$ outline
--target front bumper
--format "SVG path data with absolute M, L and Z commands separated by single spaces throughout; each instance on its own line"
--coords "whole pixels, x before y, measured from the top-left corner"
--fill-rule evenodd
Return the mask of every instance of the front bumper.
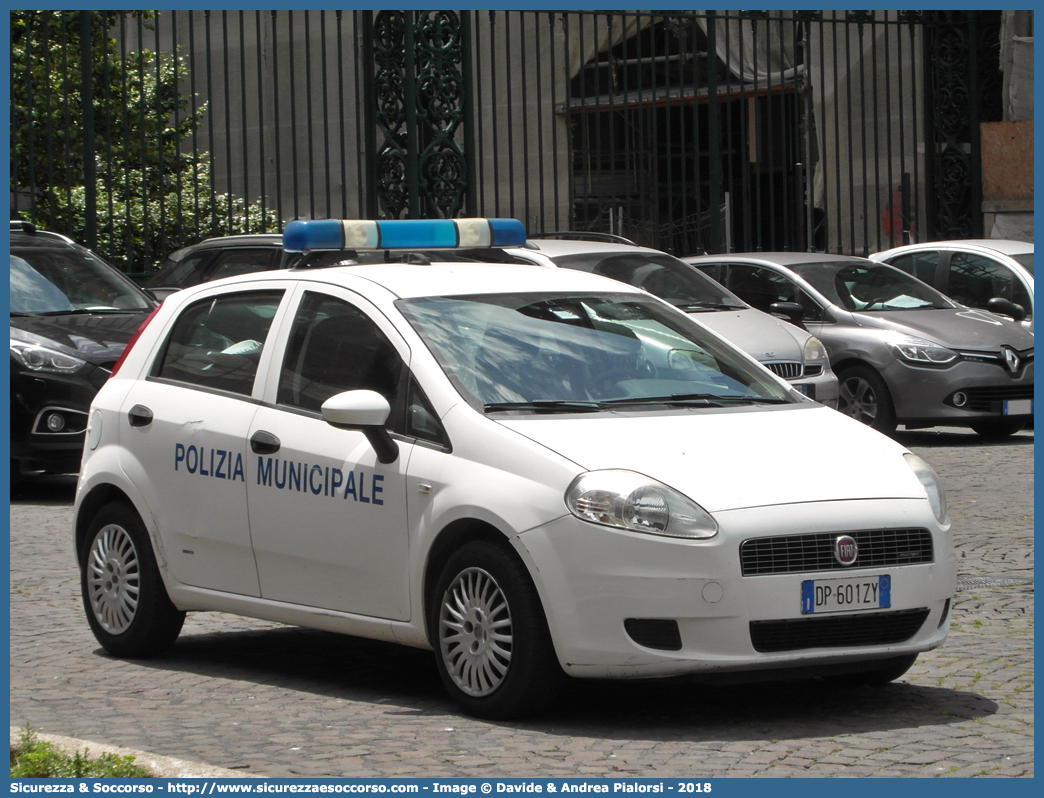
M 791 385 L 810 398 L 833 409 L 838 409 L 839 383 L 834 371 L 826 367 L 820 374 L 812 376 L 802 376 L 787 380 Z
M 947 610 L 956 585 L 956 563 L 950 533 L 937 525 L 926 500 L 897 499 L 774 506 L 715 513 L 720 533 L 710 541 L 688 541 L 624 532 L 583 522 L 569 515 L 515 538 L 540 592 L 560 662 L 568 674 L 585 677 L 648 677 L 682 674 L 707 675 L 792 668 L 841 665 L 919 652 L 940 646 L 948 632 Z M 921 610 L 924 618 L 902 641 L 874 644 L 819 637 L 819 643 L 778 651 L 758 651 L 752 639 L 751 624 L 762 621 L 798 624 L 821 620 L 801 613 L 802 580 L 888 574 L 892 582 L 891 608 L 823 615 L 862 625 L 870 615 Z M 750 538 L 914 527 L 929 530 L 935 551 L 932 563 L 844 569 L 742 577 L 739 544 Z M 635 642 L 634 620 L 667 622 L 666 627 L 677 628 L 678 649 L 662 650 Z
M 30 372 L 17 368 L 12 361 L 11 380 L 11 459 L 19 462 L 22 471 L 76 472 L 79 468 L 90 406 L 99 388 L 108 376 L 107 370 L 88 364 L 72 375 L 64 375 Z M 66 426 L 54 433 L 48 429 L 45 418 L 52 413 L 60 414 Z
M 1015 402 L 1033 398 L 1034 366 L 1032 361 L 1014 376 L 997 365 L 964 360 L 947 369 L 935 369 L 911 366 L 897 360 L 881 371 L 891 393 L 898 423 L 914 426 L 930 426 L 940 424 L 962 426 L 978 421 L 1010 417 L 1032 420 L 1032 413 L 1005 414 L 1004 401 Z M 951 398 L 960 391 L 969 396 L 969 401 L 962 407 L 955 406 Z

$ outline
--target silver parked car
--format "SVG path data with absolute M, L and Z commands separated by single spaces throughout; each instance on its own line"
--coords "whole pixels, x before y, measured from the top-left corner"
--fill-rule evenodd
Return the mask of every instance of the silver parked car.
M 996 239 L 938 241 L 907 245 L 870 255 L 872 260 L 888 263 L 930 284 L 960 304 L 989 310 L 1013 317 L 1032 332 L 1034 311 L 1034 244 L 1026 242 Z
M 841 385 L 838 409 L 888 434 L 900 423 L 911 429 L 943 425 L 969 426 L 984 437 L 1005 437 L 1024 427 L 1033 418 L 1033 335 L 1017 323 L 994 313 L 958 305 L 930 286 L 896 268 L 863 258 L 811 253 L 752 253 L 691 257 L 684 259 L 714 278 L 755 307 L 765 310 L 778 303 L 799 304 L 804 326 L 824 342 Z
M 673 256 L 658 250 L 627 244 L 585 239 L 530 239 L 525 246 L 490 250 L 467 250 L 462 253 L 477 260 L 533 264 L 588 272 L 618 280 L 643 289 L 679 308 L 753 357 L 804 394 L 825 405 L 836 408 L 838 400 L 838 380 L 829 365 L 826 348 L 811 334 L 780 319 L 751 307 L 739 297 Z

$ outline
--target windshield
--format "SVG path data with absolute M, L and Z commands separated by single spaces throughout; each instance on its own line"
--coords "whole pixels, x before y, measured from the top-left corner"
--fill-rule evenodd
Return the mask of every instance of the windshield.
M 797 264 L 790 267 L 834 304 L 850 311 L 892 311 L 935 308 L 940 309 L 957 307 L 953 303 L 935 289 L 894 267 L 869 261 L 864 263 L 836 262 Z
M 1015 254 L 1010 256 L 1024 267 L 1032 277 L 1034 275 L 1033 268 L 1033 259 L 1034 253 Z
M 736 404 L 797 402 L 789 390 L 702 328 L 653 300 L 632 294 L 576 295 L 522 293 L 457 297 L 434 297 L 400 300 L 396 304 L 423 339 L 462 395 L 474 406 L 490 412 L 508 410 L 535 412 L 579 412 L 637 404 L 716 406 Z
M 22 250 L 10 255 L 10 313 L 33 314 L 61 314 L 81 312 L 140 310 L 153 307 L 148 298 L 125 277 L 84 250 L 39 248 L 31 250 Z
M 596 274 L 620 281 L 645 290 L 679 308 L 688 312 L 743 309 L 748 306 L 738 297 L 693 267 L 666 254 L 639 252 L 629 252 L 622 254 L 608 254 L 603 251 L 551 258 L 557 266 Z

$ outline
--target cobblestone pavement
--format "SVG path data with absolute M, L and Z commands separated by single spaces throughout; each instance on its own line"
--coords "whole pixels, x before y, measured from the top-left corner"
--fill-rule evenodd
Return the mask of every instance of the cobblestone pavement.
M 72 485 L 61 479 L 15 497 L 11 507 L 11 724 L 193 760 L 254 775 L 442 777 L 1033 776 L 1033 432 L 1024 432 L 1002 444 L 981 444 L 973 434 L 951 431 L 900 434 L 900 440 L 930 461 L 947 482 L 960 560 L 952 633 L 945 647 L 923 655 L 903 680 L 881 688 L 844 688 L 813 682 L 707 688 L 673 682 L 575 682 L 554 714 L 523 723 L 492 723 L 463 717 L 444 695 L 429 652 L 218 614 L 191 614 L 176 648 L 162 659 L 139 663 L 110 658 L 96 645 L 83 616 L 69 538 Z

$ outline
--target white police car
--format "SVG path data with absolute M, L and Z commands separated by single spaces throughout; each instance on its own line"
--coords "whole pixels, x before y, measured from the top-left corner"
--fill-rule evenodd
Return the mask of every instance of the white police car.
M 678 310 L 636 288 L 581 272 L 527 266 L 441 263 L 300 269 L 244 275 L 191 288 L 169 297 L 139 332 L 93 404 L 74 511 L 75 546 L 88 622 L 103 647 L 120 657 L 156 656 L 176 640 L 186 611 L 216 610 L 434 649 L 446 688 L 468 713 L 490 717 L 521 715 L 546 707 L 565 674 L 581 677 L 844 675 L 855 681 L 890 681 L 946 638 L 956 562 L 942 487 L 929 465 L 885 436 L 804 397 L 743 353 Z M 525 235 L 513 219 L 397 222 L 293 222 L 284 233 L 286 247 L 312 251 L 389 247 L 509 245 Z M 794 458 L 806 446 L 817 456 Z

